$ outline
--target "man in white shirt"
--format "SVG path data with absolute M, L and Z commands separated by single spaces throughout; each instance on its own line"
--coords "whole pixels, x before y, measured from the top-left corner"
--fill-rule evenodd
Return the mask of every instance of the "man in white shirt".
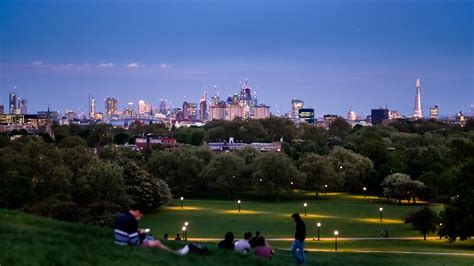
M 234 251 L 239 252 L 237 253 L 246 254 L 249 250 L 250 252 L 251 247 L 249 243 L 249 241 L 252 236 L 253 235 L 249 232 L 248 232 L 244 234 L 244 239 L 237 241 L 234 245 Z

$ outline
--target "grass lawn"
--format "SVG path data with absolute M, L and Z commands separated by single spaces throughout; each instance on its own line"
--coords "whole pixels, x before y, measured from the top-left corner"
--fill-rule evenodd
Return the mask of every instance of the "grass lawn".
M 338 240 L 338 253 L 334 253 L 333 229 L 340 230 L 340 237 L 378 237 L 381 228 L 387 228 L 390 232 L 390 237 L 422 237 L 400 220 L 404 214 L 417 207 L 406 205 L 372 203 L 376 198 L 334 193 L 328 193 L 318 200 L 303 194 L 298 195 L 296 200 L 286 200 L 278 204 L 256 199 L 242 201 L 242 211 L 238 214 L 236 201 L 201 200 L 186 200 L 182 210 L 178 201 L 144 217 L 140 223 L 142 227 L 150 227 L 155 236 L 159 237 L 166 232 L 171 235 L 178 232 L 184 220 L 190 222 L 189 237 L 222 238 L 227 229 L 233 231 L 238 239 L 246 231 L 260 230 L 268 238 L 292 237 L 294 226 L 289 216 L 294 212 L 304 212 L 303 202 L 308 202 L 308 216 L 304 218 L 308 226 L 309 236 L 305 247 L 314 252 L 307 252 L 308 265 L 474 265 L 474 256 L 449 255 L 445 253 L 460 254 L 474 254 L 474 239 L 450 244 L 443 240 Z M 135 247 L 121 247 L 113 244 L 113 233 L 111 229 L 56 221 L 29 215 L 19 212 L 0 209 L 0 265 L 187 265 L 294 265 L 294 261 L 289 250 L 290 242 L 277 240 L 269 242 L 278 252 L 272 261 L 263 261 L 252 254 L 241 256 L 231 252 L 217 250 L 215 242 L 206 243 L 211 250 L 210 254 L 205 256 L 189 255 L 184 257 L 154 249 Z M 314 226 L 317 221 L 322 222 L 321 237 L 331 237 L 331 240 L 313 241 L 312 237 L 315 233 Z M 165 243 L 175 250 L 185 244 L 180 241 L 168 241 Z M 384 208 L 384 222 L 378 221 L 380 205 Z
M 387 204 L 384 199 L 376 197 L 366 197 L 341 193 L 320 194 L 320 199 L 316 200 L 309 195 L 296 200 L 289 200 L 279 203 L 255 200 L 251 201 L 242 200 L 240 213 L 239 214 L 237 201 L 209 200 L 185 200 L 183 210 L 178 199 L 173 201 L 171 206 L 162 207 L 155 213 L 146 215 L 141 222 L 142 226 L 152 228 L 156 236 L 162 236 L 165 232 L 172 236 L 180 231 L 184 221 L 190 222 L 189 237 L 205 238 L 203 237 L 222 238 L 226 231 L 231 231 L 240 236 L 247 231 L 255 232 L 259 229 L 266 238 L 292 237 L 294 233 L 294 223 L 290 217 L 292 213 L 299 211 L 306 223 L 309 237 L 317 234 L 316 223 L 321 221 L 320 237 L 333 237 L 333 231 L 338 230 L 341 237 L 379 237 L 382 229 L 387 228 L 390 237 L 421 237 L 419 233 L 413 230 L 410 224 L 404 224 L 403 218 L 406 213 L 418 207 L 407 204 Z M 383 207 L 383 222 L 379 220 L 380 216 L 379 207 Z M 303 203 L 308 203 L 306 218 L 305 218 Z M 441 205 L 434 205 L 435 209 L 440 209 Z

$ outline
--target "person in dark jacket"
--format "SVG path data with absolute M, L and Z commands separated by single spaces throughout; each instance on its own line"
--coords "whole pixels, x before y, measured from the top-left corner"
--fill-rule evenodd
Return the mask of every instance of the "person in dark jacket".
M 291 250 L 295 258 L 298 265 L 306 265 L 306 260 L 304 252 L 304 241 L 306 237 L 306 227 L 304 222 L 298 213 L 294 213 L 291 217 L 292 217 L 296 224 L 296 227 L 295 238 L 291 246 Z
M 139 205 L 133 205 L 129 211 L 123 213 L 116 218 L 115 223 L 114 233 L 115 237 L 115 243 L 119 245 L 140 245 L 146 247 L 157 247 L 164 250 L 172 252 L 173 251 L 159 241 L 153 239 L 147 235 L 146 230 L 140 229 L 138 227 L 138 221 L 143 215 L 143 207 Z
M 234 234 L 231 232 L 227 232 L 223 241 L 219 242 L 218 247 L 220 249 L 225 249 L 234 250 Z

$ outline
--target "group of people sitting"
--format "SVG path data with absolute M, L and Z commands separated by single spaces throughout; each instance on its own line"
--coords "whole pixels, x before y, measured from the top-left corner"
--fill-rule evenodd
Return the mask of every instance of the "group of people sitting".
M 149 230 L 139 229 L 138 225 L 138 221 L 143 215 L 143 209 L 140 205 L 135 205 L 127 212 L 122 213 L 115 221 L 115 243 L 119 245 L 140 245 L 146 247 L 157 247 L 164 250 L 178 254 L 183 255 L 190 253 L 203 254 L 208 252 L 207 246 L 197 243 L 190 243 L 178 250 L 174 251 L 159 241 L 155 239 L 149 234 Z M 233 233 L 228 231 L 225 235 L 225 239 L 218 244 L 218 249 L 225 249 L 234 251 L 242 254 L 246 254 L 254 249 L 255 255 L 262 258 L 271 259 L 275 252 L 262 235 L 257 231 L 254 237 L 250 232 L 244 233 L 244 238 L 235 242 Z M 306 228 L 304 223 L 299 214 L 296 213 L 291 216 L 294 220 L 296 224 L 295 240 L 291 246 L 291 250 L 296 260 L 297 264 L 302 265 L 306 265 L 306 260 L 304 252 L 304 241 L 306 237 Z M 179 233 L 175 240 L 181 240 Z M 169 238 L 166 233 L 164 239 Z
M 252 237 L 251 231 L 244 234 L 244 238 L 235 242 L 234 241 L 234 234 L 231 232 L 226 232 L 224 240 L 219 242 L 218 247 L 220 249 L 225 249 L 232 250 L 241 254 L 247 254 L 252 249 L 254 249 L 255 255 L 262 258 L 271 259 L 275 252 L 268 243 L 263 236 L 261 236 L 259 231 L 257 231 L 255 236 Z

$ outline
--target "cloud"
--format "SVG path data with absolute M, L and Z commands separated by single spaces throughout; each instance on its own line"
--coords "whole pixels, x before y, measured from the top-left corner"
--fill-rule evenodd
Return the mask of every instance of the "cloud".
M 159 68 L 164 69 L 171 68 L 171 66 L 166 64 L 161 64 L 160 63 Z
M 44 63 L 41 61 L 36 61 L 32 62 L 32 65 L 41 65 Z
M 102 64 L 98 64 L 97 67 L 114 67 L 114 64 L 110 63 L 100 63 Z
M 137 68 L 140 66 L 136 63 L 130 63 L 126 66 L 129 68 Z

